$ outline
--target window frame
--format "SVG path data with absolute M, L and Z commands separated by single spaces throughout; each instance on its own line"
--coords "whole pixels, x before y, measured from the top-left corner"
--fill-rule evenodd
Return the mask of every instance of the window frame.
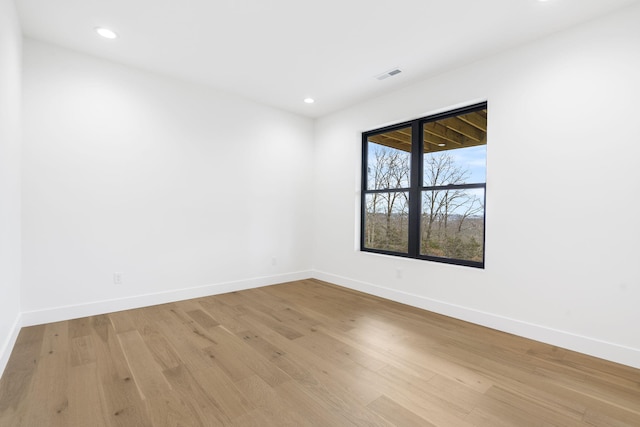
M 485 265 L 486 217 L 486 175 L 483 183 L 458 184 L 452 184 L 440 186 L 424 186 L 424 177 L 424 124 L 481 110 L 487 109 L 487 101 L 471 105 L 368 131 L 362 133 L 362 137 L 360 227 L 360 251 L 364 252 L 395 256 L 484 269 Z M 482 188 L 484 194 L 483 207 L 482 261 L 474 261 L 462 259 L 424 255 L 420 253 L 421 218 L 422 212 L 422 195 L 424 191 L 455 189 L 477 189 Z M 380 193 L 391 193 L 395 192 L 408 192 L 408 253 L 365 247 L 366 225 L 366 199 L 369 194 Z M 411 128 L 411 135 L 410 172 L 409 187 L 400 188 L 368 189 L 368 145 L 370 137 L 409 127 Z

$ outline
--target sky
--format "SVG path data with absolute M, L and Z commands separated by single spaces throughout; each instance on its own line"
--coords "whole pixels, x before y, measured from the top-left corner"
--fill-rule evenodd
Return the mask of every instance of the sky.
M 486 183 L 486 145 L 482 145 L 480 146 L 476 146 L 451 150 L 447 151 L 454 159 L 457 164 L 468 169 L 470 173 L 467 183 Z

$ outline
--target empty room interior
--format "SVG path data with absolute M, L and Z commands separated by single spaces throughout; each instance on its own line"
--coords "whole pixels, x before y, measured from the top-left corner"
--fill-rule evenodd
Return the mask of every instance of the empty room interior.
M 640 118 L 640 2 L 635 0 L 566 0 L 350 1 L 166 0 L 94 1 L 0 0 L 0 426 L 640 426 Z

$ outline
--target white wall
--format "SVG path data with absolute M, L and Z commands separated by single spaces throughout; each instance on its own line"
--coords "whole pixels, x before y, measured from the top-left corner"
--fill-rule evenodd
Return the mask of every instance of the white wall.
M 13 0 L 0 0 L 0 374 L 3 370 L 20 327 L 20 273 L 21 265 L 20 246 L 20 154 L 21 132 L 20 126 L 21 76 L 21 57 L 22 41 L 21 32 Z
M 436 77 L 381 98 L 320 119 L 316 125 L 315 249 L 314 266 L 320 278 L 453 316 L 627 364 L 640 367 L 640 309 L 640 222 L 637 217 L 640 175 L 640 10 L 639 6 Z M 358 252 L 360 132 L 436 112 L 443 108 L 487 99 L 489 111 L 486 227 L 486 266 L 484 270 Z M 396 278 L 396 268 L 402 269 L 402 279 Z
M 309 231 L 311 212 L 313 121 L 198 86 L 191 85 L 28 39 L 24 46 L 23 251 L 22 309 L 25 323 L 30 324 L 309 277 L 312 235 Z M 113 272 L 122 272 L 122 285 L 113 284 Z

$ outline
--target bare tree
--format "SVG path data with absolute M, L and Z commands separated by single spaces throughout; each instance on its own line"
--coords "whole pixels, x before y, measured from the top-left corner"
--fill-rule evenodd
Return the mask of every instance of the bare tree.
M 482 199 L 476 196 L 474 190 L 452 188 L 436 189 L 423 192 L 422 199 L 421 242 L 421 253 L 451 257 L 478 258 L 478 246 L 477 242 L 482 235 L 482 229 L 473 226 L 478 224 L 477 214 L 481 213 L 484 208 Z M 408 237 L 405 232 L 409 206 L 408 193 L 404 191 L 373 192 L 368 195 L 366 203 L 365 240 L 367 247 L 401 251 L 407 249 Z M 370 190 L 391 190 L 409 187 L 410 173 L 410 155 L 406 152 L 377 144 L 372 146 L 371 156 L 368 166 L 368 182 Z M 470 176 L 470 171 L 456 162 L 450 152 L 443 151 L 424 157 L 424 187 L 439 187 L 466 183 Z
M 367 204 L 366 238 L 367 246 L 389 249 L 398 249 L 406 239 L 399 235 L 398 229 L 402 230 L 404 218 L 408 212 L 408 200 L 405 192 L 390 191 L 383 193 L 372 193 Z M 368 182 L 372 184 L 374 189 L 394 189 L 407 187 L 409 183 L 410 166 L 408 153 L 395 149 L 375 144 L 373 152 L 374 162 L 368 166 Z M 384 218 L 382 224 L 377 220 L 380 212 Z
M 440 217 L 445 228 L 447 226 L 449 214 L 452 210 L 454 203 L 462 196 L 462 192 L 458 190 L 436 190 L 427 192 L 423 196 L 423 216 L 427 222 L 422 226 L 423 241 L 430 242 L 434 224 Z M 463 169 L 456 164 L 452 156 L 446 152 L 441 153 L 425 157 L 424 170 L 424 185 L 432 187 L 441 186 L 451 184 L 453 185 L 463 183 L 469 176 L 468 170 Z
M 439 190 L 426 191 L 423 195 L 423 202 L 421 240 L 424 253 L 428 253 L 438 251 L 438 255 L 458 257 L 460 251 L 460 247 L 464 246 L 463 235 L 463 223 L 484 210 L 483 201 L 467 190 L 461 189 L 443 189 Z M 456 163 L 452 155 L 447 152 L 442 152 L 424 157 L 424 185 L 434 187 L 462 184 L 466 182 L 470 175 L 470 171 Z M 457 223 L 454 229 L 450 228 L 452 217 Z M 474 242 L 473 247 L 477 246 Z

